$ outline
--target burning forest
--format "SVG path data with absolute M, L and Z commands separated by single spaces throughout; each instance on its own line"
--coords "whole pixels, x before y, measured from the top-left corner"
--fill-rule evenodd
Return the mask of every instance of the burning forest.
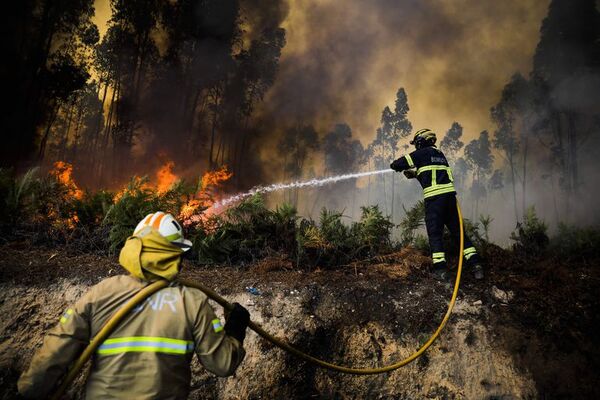
M 424 398 L 599 398 L 598 285 L 600 281 L 600 213 L 598 208 L 600 124 L 600 3 L 596 0 L 419 1 L 243 0 L 31 0 L 7 4 L 1 46 L 6 103 L 1 121 L 0 176 L 0 398 L 171 398 L 210 399 L 271 398 Z

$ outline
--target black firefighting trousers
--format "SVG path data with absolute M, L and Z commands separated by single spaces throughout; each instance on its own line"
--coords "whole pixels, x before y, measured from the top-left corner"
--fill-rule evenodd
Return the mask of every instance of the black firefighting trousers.
M 453 239 L 458 245 L 460 238 L 460 225 L 458 217 L 456 198 L 455 193 L 448 193 L 425 199 L 425 220 L 432 256 L 434 267 L 438 264 L 446 262 L 443 239 L 444 226 L 447 226 Z M 463 253 L 468 265 L 473 265 L 479 261 L 476 251 L 469 237 L 465 233 L 464 238 L 464 249 Z

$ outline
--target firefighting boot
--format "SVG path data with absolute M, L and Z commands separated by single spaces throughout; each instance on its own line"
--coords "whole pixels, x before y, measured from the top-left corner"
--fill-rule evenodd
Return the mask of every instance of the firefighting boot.
M 449 277 L 449 273 L 446 262 L 444 261 L 440 262 L 434 263 L 431 269 L 432 274 L 435 279 L 439 281 L 447 281 Z
M 474 278 L 478 280 L 483 279 L 484 275 L 483 268 L 481 264 L 479 263 L 475 263 L 471 268 Z
M 480 280 L 484 278 L 484 273 L 480 256 L 476 253 L 475 253 L 465 256 L 465 261 L 466 265 L 471 272 L 471 273 L 476 280 Z

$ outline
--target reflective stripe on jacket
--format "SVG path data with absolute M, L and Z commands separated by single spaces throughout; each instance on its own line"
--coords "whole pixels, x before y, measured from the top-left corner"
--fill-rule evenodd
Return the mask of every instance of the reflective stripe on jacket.
M 395 171 L 401 171 L 416 167 L 417 178 L 423 189 L 423 194 L 425 199 L 446 193 L 455 193 L 452 172 L 446 158 L 443 153 L 434 146 L 430 146 L 415 151 L 394 161 L 391 166 Z
M 190 363 L 195 352 L 204 368 L 219 376 L 227 376 L 233 373 L 245 355 L 244 349 L 236 339 L 226 335 L 205 294 L 198 290 L 174 283 L 153 295 L 127 315 L 111 336 L 100 345 L 93 359 L 91 372 L 87 381 L 86 397 L 90 399 L 187 399 L 191 377 Z M 95 286 L 61 316 L 58 325 L 47 335 L 41 348 L 34 357 L 29 368 L 21 377 L 18 383 L 19 392 L 29 398 L 44 398 L 48 396 L 72 363 L 111 316 L 148 282 L 130 276 L 121 275 L 104 280 Z

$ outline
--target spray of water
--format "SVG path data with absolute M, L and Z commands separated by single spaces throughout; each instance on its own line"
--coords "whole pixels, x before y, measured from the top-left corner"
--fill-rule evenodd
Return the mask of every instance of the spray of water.
M 235 195 L 224 199 L 215 203 L 212 208 L 217 209 L 242 200 L 259 193 L 267 193 L 294 188 L 317 187 L 346 180 L 393 172 L 392 168 L 374 171 L 346 174 L 320 179 L 315 179 L 304 181 L 299 181 L 288 183 L 278 183 L 267 186 L 258 186 L 253 188 L 247 192 Z

